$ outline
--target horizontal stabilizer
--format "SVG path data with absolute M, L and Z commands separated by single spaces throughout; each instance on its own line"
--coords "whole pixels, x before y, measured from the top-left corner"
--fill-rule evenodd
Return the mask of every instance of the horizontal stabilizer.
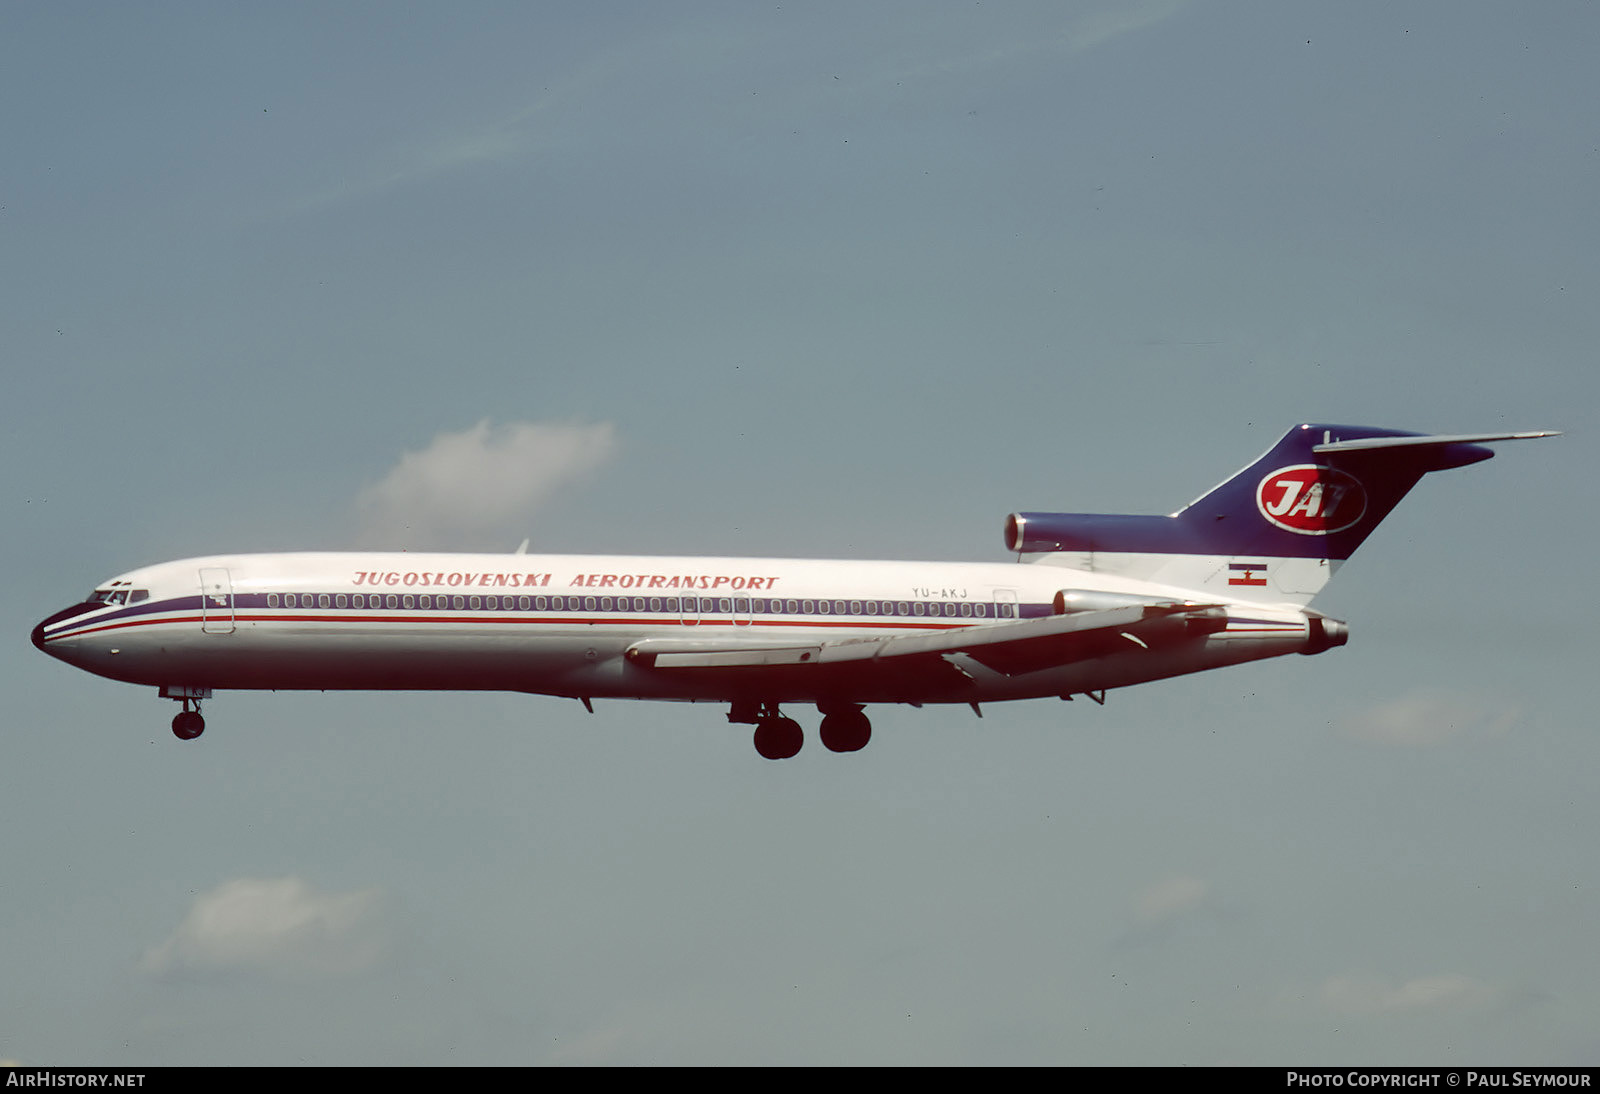
M 1312 451 L 1319 454 L 1458 444 L 1472 444 L 1506 440 L 1546 438 L 1561 435 L 1559 431 L 1529 431 L 1527 432 L 1375 437 L 1352 440 L 1334 441 L 1313 446 Z

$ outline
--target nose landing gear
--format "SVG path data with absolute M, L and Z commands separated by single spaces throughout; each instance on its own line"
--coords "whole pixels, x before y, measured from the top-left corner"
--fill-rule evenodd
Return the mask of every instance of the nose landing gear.
M 189 709 L 190 699 L 183 700 L 184 709 L 172 719 L 172 732 L 181 740 L 191 740 L 197 738 L 203 733 L 205 726 L 204 720 L 198 708 L 200 704 L 196 701 L 194 710 Z
M 181 740 L 192 740 L 199 737 L 204 731 L 205 723 L 200 711 L 200 701 L 211 697 L 211 689 L 185 686 L 163 686 L 160 690 L 161 697 L 179 700 L 183 708 L 173 719 L 171 724 L 172 732 Z

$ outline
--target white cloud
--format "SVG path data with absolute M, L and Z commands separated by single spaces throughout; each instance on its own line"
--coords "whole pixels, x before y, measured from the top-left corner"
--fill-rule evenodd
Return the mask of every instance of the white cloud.
M 1321 1000 L 1329 1008 L 1340 1012 L 1362 1014 L 1389 1014 L 1477 1006 L 1491 1001 L 1497 992 L 1492 988 L 1463 974 L 1444 974 L 1414 978 L 1398 984 L 1378 976 L 1359 974 L 1340 974 L 1329 978 L 1321 987 Z
M 297 877 L 269 879 L 247 878 L 229 881 L 196 898 L 187 915 L 167 940 L 146 952 L 140 966 L 143 971 L 158 976 L 194 976 L 247 972 L 297 979 L 347 975 L 367 968 L 377 961 L 384 944 L 376 890 L 331 893 L 319 892 Z
M 358 500 L 364 542 L 394 548 L 448 548 L 489 547 L 507 549 L 529 533 L 528 520 L 557 490 L 583 477 L 607 461 L 617 448 L 612 424 L 511 423 L 493 427 L 487 419 L 462 432 L 439 434 L 424 451 L 406 453 L 383 480 L 363 490 Z
M 1427 688 L 1419 688 L 1397 698 L 1379 704 L 1341 721 L 1340 728 L 1345 734 L 1365 741 L 1400 746 L 1427 746 L 1440 744 L 1468 732 L 1504 733 L 1515 723 L 1518 713 L 1515 708 L 1484 699 Z

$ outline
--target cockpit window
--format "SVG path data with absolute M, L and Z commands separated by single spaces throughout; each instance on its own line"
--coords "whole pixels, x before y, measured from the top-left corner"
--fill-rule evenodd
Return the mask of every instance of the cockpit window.
M 124 587 L 120 588 L 95 589 L 85 602 L 112 605 L 117 605 L 138 603 L 149 598 L 149 592 L 145 589 L 132 589 Z

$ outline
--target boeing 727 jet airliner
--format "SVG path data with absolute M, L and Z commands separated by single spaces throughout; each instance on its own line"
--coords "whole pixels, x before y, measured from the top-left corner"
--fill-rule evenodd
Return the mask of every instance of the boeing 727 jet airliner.
M 1346 625 L 1307 607 L 1314 596 L 1423 474 L 1489 459 L 1484 442 L 1551 436 L 1549 432 L 1426 436 L 1378 428 L 1306 424 L 1295 427 L 1253 464 L 1171 516 L 1014 513 L 1005 522 L 1006 543 L 1018 561 L 1005 563 L 382 553 L 303 553 L 212 556 L 143 567 L 103 582 L 88 598 L 43 620 L 31 633 L 34 644 L 55 658 L 110 679 L 151 686 L 183 705 L 171 727 L 185 741 L 203 732 L 200 703 L 218 689 L 418 689 L 519 691 L 580 699 L 613 698 L 726 702 L 729 722 L 753 725 L 756 750 L 774 760 L 798 753 L 804 734 L 781 706 L 812 703 L 821 714 L 820 739 L 832 751 L 855 751 L 870 740 L 867 704 L 987 703 L 1005 700 L 1084 695 L 1103 702 L 1105 690 L 1290 653 L 1317 654 L 1347 642 Z

